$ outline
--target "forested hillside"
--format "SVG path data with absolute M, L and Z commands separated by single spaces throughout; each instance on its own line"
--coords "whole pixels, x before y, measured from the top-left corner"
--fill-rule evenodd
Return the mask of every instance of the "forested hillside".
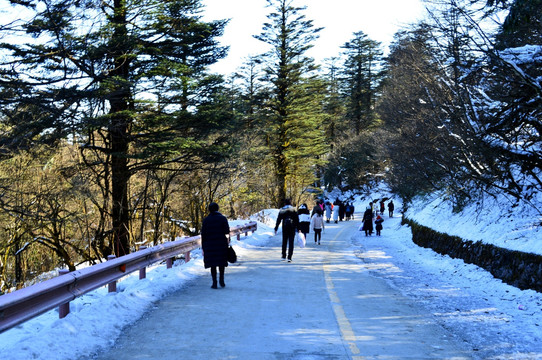
M 228 49 L 219 43 L 228 20 L 203 21 L 200 0 L 97 1 L 93 0 L 10 0 L 10 15 L 0 21 L 0 290 L 6 292 L 21 287 L 41 273 L 61 266 L 73 270 L 82 263 L 98 263 L 111 254 L 121 256 L 139 248 L 198 233 L 209 202 L 216 201 L 229 219 L 246 218 L 262 209 L 278 207 L 286 196 L 296 204 L 313 204 L 316 198 L 329 191 L 365 191 L 383 180 L 406 205 L 416 196 L 437 192 L 458 211 L 484 197 L 506 195 L 512 209 L 521 205 L 540 215 L 542 102 L 542 0 L 427 0 L 427 20 L 403 27 L 388 49 L 359 30 L 324 63 L 316 63 L 308 54 L 321 30 L 305 14 L 304 0 L 269 0 L 269 15 L 256 38 L 269 46 L 269 52 L 249 58 L 235 74 L 213 74 L 208 67 L 226 56 Z

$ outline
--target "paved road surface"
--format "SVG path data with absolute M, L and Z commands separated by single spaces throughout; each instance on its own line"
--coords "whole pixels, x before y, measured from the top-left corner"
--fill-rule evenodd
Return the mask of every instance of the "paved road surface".
M 432 319 L 422 308 L 387 285 L 385 281 L 371 275 L 364 262 L 353 255 L 350 239 L 358 235 L 358 220 L 327 225 L 320 247 L 309 240 L 305 249 L 296 248 L 292 264 L 280 261 L 280 232 L 270 247 L 258 248 L 244 251 L 237 264 L 226 269 L 226 288 L 214 290 L 210 288 L 210 276 L 200 278 L 183 289 L 160 301 L 139 321 L 125 331 L 112 348 L 102 353 L 96 360 L 159 359 L 163 360 L 196 359 L 280 360 L 285 359 L 419 359 L 469 359 L 470 355 L 453 336 L 434 323 Z

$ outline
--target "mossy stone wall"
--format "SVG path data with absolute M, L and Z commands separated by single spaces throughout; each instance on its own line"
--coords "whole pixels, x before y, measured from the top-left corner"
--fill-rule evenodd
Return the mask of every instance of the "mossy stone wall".
M 474 264 L 483 268 L 488 271 L 496 278 L 521 289 L 531 289 L 542 293 L 542 256 L 537 254 L 515 251 L 480 242 L 475 242 L 438 232 L 408 219 L 403 218 L 403 224 L 408 224 L 412 230 L 413 241 L 418 245 L 426 248 L 430 248 L 440 254 L 461 259 L 468 263 Z

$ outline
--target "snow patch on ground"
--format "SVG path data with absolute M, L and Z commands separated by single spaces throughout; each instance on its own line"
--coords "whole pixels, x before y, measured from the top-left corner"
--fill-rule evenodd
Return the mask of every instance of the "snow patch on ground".
M 503 195 L 497 198 L 487 198 L 482 202 L 473 203 L 466 206 L 460 214 L 454 212 L 450 203 L 442 200 L 438 193 L 429 197 L 421 197 L 412 202 L 405 213 L 406 217 L 428 227 L 440 232 L 460 237 L 466 240 L 478 241 L 513 250 L 538 254 L 542 254 L 542 213 L 533 206 L 525 204 L 516 206 L 510 199 Z M 542 204 L 541 200 L 535 203 Z

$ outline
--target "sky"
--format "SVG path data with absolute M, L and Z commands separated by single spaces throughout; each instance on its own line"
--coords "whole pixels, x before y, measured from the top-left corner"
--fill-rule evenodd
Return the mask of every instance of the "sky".
M 395 33 L 402 27 L 423 18 L 425 8 L 421 0 L 305 0 L 294 0 L 294 5 L 301 6 L 307 6 L 305 13 L 306 18 L 313 21 L 314 26 L 324 28 L 320 33 L 320 37 L 309 54 L 320 63 L 323 59 L 338 55 L 343 44 L 351 40 L 354 32 L 363 31 L 371 39 L 382 43 L 384 51 L 392 40 Z M 213 66 L 211 70 L 224 74 L 228 74 L 236 70 L 248 56 L 258 54 L 265 51 L 264 45 L 252 36 L 261 33 L 262 25 L 267 19 L 267 14 L 272 10 L 267 7 L 267 0 L 201 0 L 205 7 L 204 20 L 230 19 L 223 36 L 220 40 L 222 44 L 230 47 L 229 56 Z
M 488 272 L 478 267 L 414 245 L 410 228 L 401 225 L 401 203 L 396 198 L 396 217 L 390 218 L 386 215 L 381 237 L 372 236 L 366 237 L 356 227 L 342 233 L 349 241 L 341 256 L 357 256 L 362 267 L 370 269 L 371 275 L 385 279 L 392 287 L 425 309 L 435 323 L 445 328 L 471 348 L 473 359 L 542 359 L 542 346 L 540 334 L 542 294 L 529 290 L 520 290 L 492 277 Z M 180 289 L 190 286 L 208 285 L 209 275 L 203 264 L 201 251 L 193 251 L 190 263 L 176 263 L 171 270 L 162 265 L 147 269 L 147 280 L 140 281 L 136 272 L 122 279 L 117 286 L 118 293 L 108 294 L 105 286 L 70 302 L 70 315 L 59 320 L 57 310 L 53 310 L 14 328 L 0 334 L 0 351 L 3 360 L 24 360 L 28 359 L 59 360 L 81 359 L 96 353 L 104 353 L 122 333 L 124 328 L 134 323 L 155 307 L 157 301 Z M 526 209 L 510 218 L 506 216 L 506 199 L 499 199 L 481 214 L 475 205 L 468 207 L 463 215 L 454 214 L 449 206 L 436 198 L 429 202 L 423 199 L 409 207 L 407 215 L 421 224 L 430 225 L 443 232 L 454 233 L 460 228 L 464 234 L 476 234 L 483 228 L 484 238 L 501 246 L 507 246 L 506 238 L 514 238 L 535 253 L 542 253 L 542 232 L 529 225 L 538 217 Z M 249 220 L 259 220 L 256 233 L 231 242 L 241 262 L 248 256 L 268 257 L 277 256 L 280 233 L 273 237 L 273 226 L 279 210 L 269 209 L 255 215 Z M 253 281 L 247 286 L 234 291 L 244 291 L 241 302 L 227 305 L 229 310 L 243 312 L 244 302 L 259 301 L 260 287 L 267 286 L 267 281 Z M 249 326 L 250 335 L 240 334 L 241 339 L 250 339 L 247 350 L 270 335 L 257 333 L 258 327 Z M 361 223 L 361 211 L 370 199 L 357 198 L 354 222 Z M 308 354 L 314 350 L 314 343 L 300 342 L 295 345 Z M 300 264 L 305 255 L 304 250 L 297 248 L 294 254 Z M 319 312 L 317 301 L 303 301 L 303 306 L 314 306 L 313 312 Z M 344 229 L 349 223 L 329 224 L 328 232 L 333 226 Z M 235 283 L 233 270 L 228 269 L 227 278 Z M 391 194 L 373 192 L 373 199 Z M 245 223 L 246 220 L 229 221 L 231 226 Z M 212 327 L 203 326 L 201 331 L 214 331 Z M 311 283 L 298 282 L 298 286 L 312 286 Z M 330 324 L 330 333 L 337 324 Z M 194 285 L 202 277 L 206 279 Z

